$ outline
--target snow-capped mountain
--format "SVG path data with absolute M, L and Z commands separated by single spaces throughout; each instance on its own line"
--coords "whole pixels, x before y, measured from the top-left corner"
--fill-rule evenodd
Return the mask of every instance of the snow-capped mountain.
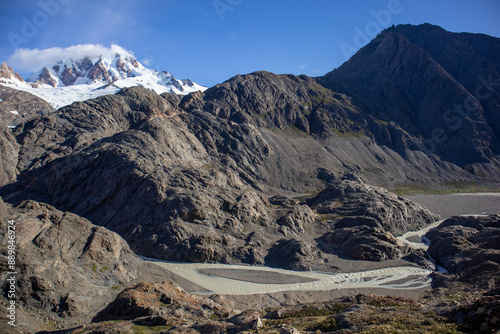
M 45 66 L 41 70 L 30 75 L 25 81 L 18 75 L 12 74 L 8 79 L 0 77 L 0 83 L 21 90 L 27 91 L 44 99 L 57 108 L 70 104 L 76 101 L 81 101 L 103 95 L 115 93 L 124 87 L 140 86 L 150 89 L 159 94 L 166 92 L 171 92 L 179 94 L 186 94 L 199 90 L 203 91 L 207 88 L 188 80 L 178 80 L 168 72 L 161 72 L 147 68 L 129 54 L 116 52 L 113 57 L 109 55 L 93 56 L 84 56 L 77 59 L 69 58 L 57 61 L 53 64 Z

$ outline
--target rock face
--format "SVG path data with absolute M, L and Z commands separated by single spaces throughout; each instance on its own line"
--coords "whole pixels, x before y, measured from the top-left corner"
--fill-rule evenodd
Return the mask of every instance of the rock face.
M 492 215 L 494 216 L 476 217 L 453 217 L 446 220 L 436 228 L 428 232 L 425 236 L 431 240 L 428 252 L 436 261 L 447 269 L 451 273 L 458 274 L 460 278 L 466 281 L 488 285 L 498 286 L 498 279 L 500 272 L 500 215 Z
M 398 236 L 408 231 L 418 229 L 437 219 L 437 217 L 419 205 L 397 196 L 383 189 L 363 184 L 360 179 L 348 175 L 346 179 L 330 183 L 327 188 L 314 197 L 308 200 L 308 204 L 320 214 L 328 214 L 338 218 L 334 221 L 331 232 L 327 232 L 322 236 L 322 240 L 329 249 L 343 252 L 351 258 L 362 260 L 373 260 L 378 261 L 399 258 L 408 251 L 408 246 L 398 240 L 393 236 Z
M 271 205 L 265 183 L 256 172 L 273 151 L 254 125 L 234 123 L 219 133 L 201 135 L 195 128 L 209 116 L 183 113 L 176 108 L 176 99 L 167 99 L 140 88 L 130 88 L 117 95 L 104 97 L 84 103 L 78 103 L 20 126 L 14 132 L 21 147 L 18 168 L 23 171 L 17 183 L 4 187 L 3 192 L 8 199 L 14 202 L 27 198 L 50 203 L 61 209 L 74 212 L 121 234 L 138 254 L 170 260 L 198 262 L 244 262 L 258 264 L 275 261 L 267 252 L 278 250 L 289 255 L 278 261 L 281 266 L 303 270 L 319 267 L 315 262 L 323 263 L 323 255 L 314 242 L 319 227 L 317 214 L 373 217 L 381 222 L 378 230 L 373 232 L 369 238 L 354 242 L 363 245 L 379 239 L 393 244 L 399 251 L 381 250 L 385 255 L 367 255 L 371 250 L 357 251 L 349 253 L 356 258 L 375 260 L 400 257 L 405 250 L 384 232 L 396 234 L 423 226 L 434 218 L 430 213 L 377 188 L 366 186 L 359 179 L 331 184 L 319 195 L 302 204 L 289 200 L 281 201 L 281 205 Z M 197 96 L 189 96 L 179 103 L 195 103 Z M 346 203 L 337 211 L 334 203 L 339 200 Z M 356 247 L 347 243 L 349 249 Z
M 53 314 L 63 318 L 87 319 L 95 314 L 97 310 L 101 309 L 114 297 L 116 288 L 120 289 L 139 276 L 141 266 L 146 264 L 132 252 L 124 240 L 115 233 L 109 231 L 104 228 L 93 225 L 87 220 L 73 214 L 59 211 L 48 205 L 32 201 L 25 201 L 16 207 L 12 207 L 0 200 L 0 216 L 3 222 L 0 228 L 0 243 L 8 245 L 7 220 L 15 220 L 16 244 L 16 269 L 19 273 L 16 277 L 18 295 L 17 302 L 29 310 L 40 313 Z M 3 269 L 7 266 L 7 247 L 2 247 L 1 254 Z M 7 291 L 6 274 L 11 270 L 2 270 L 2 291 Z
M 17 73 L 15 73 L 13 69 L 7 65 L 8 64 L 4 61 L 0 67 L 0 82 L 6 82 L 10 81 L 15 80 L 22 82 L 24 82 L 24 79 Z
M 498 85 L 500 70 L 497 54 L 500 50 L 500 39 L 491 36 L 464 33 L 460 34 L 448 32 L 439 27 L 426 24 L 418 26 L 403 25 L 387 29 L 340 67 L 319 79 L 326 86 L 347 92 L 366 106 L 371 114 L 383 121 L 398 124 L 407 134 L 394 136 L 394 132 L 387 136 L 377 137 L 403 154 L 407 148 L 416 147 L 427 152 L 439 155 L 442 159 L 462 166 L 491 160 L 498 155 L 500 130 L 499 125 L 500 92 Z
M 276 197 L 284 189 L 276 188 L 273 173 L 278 173 L 279 161 L 287 155 L 263 136 L 261 118 L 243 112 L 218 117 L 193 107 L 201 103 L 206 108 L 202 93 L 188 95 L 180 101 L 171 94 L 159 95 L 137 87 L 123 90 L 119 93 L 63 108 L 56 112 L 21 125 L 13 131 L 20 146 L 17 168 L 21 173 L 16 183 L 5 186 L 1 191 L 7 200 L 17 203 L 27 198 L 51 204 L 60 209 L 70 211 L 117 232 L 127 240 L 134 251 L 142 255 L 170 260 L 197 262 L 242 262 L 258 264 L 279 262 L 281 266 L 303 270 L 327 267 L 323 251 L 318 250 L 316 238 L 332 229 L 321 224 L 318 214 L 373 217 L 381 222 L 379 229 L 355 244 L 366 245 L 377 239 L 390 243 L 348 253 L 354 257 L 375 260 L 400 257 L 406 250 L 385 232 L 396 234 L 419 227 L 435 218 L 427 212 L 380 189 L 367 186 L 353 176 L 354 181 L 347 180 L 330 184 L 321 194 L 306 202 Z M 326 176 L 330 181 L 332 173 L 323 168 L 313 174 L 312 184 L 322 185 Z M 287 253 L 286 262 L 267 255 L 273 249 Z M 295 164 L 284 164 L 283 174 L 290 176 L 297 172 Z M 302 179 L 292 180 L 283 187 L 303 188 Z M 273 80 L 296 81 L 269 74 L 256 74 Z M 333 203 L 338 200 L 344 201 L 344 207 L 336 210 Z M 350 249 L 356 248 L 351 242 L 344 244 Z M 273 161 L 278 164 L 264 172 Z M 337 189 L 336 198 L 328 194 Z M 381 250 L 379 255 L 367 255 Z
M 17 168 L 19 146 L 16 141 L 10 129 L 0 123 L 0 186 L 6 185 L 15 181 L 18 173 Z
M 48 103 L 42 99 L 30 93 L 0 85 L 0 122 L 5 125 L 12 127 L 33 118 L 55 111 L 55 109 Z
M 398 196 L 382 188 L 368 185 L 362 182 L 361 179 L 348 176 L 346 178 L 329 184 L 326 188 L 317 195 L 311 198 L 307 202 L 308 205 L 315 208 L 318 213 L 352 217 L 355 218 L 341 219 L 337 224 L 338 228 L 350 227 L 360 225 L 366 225 L 372 227 L 378 227 L 390 232 L 395 235 L 398 236 L 408 231 L 420 229 L 431 221 L 435 221 L 438 217 L 427 210 L 420 205 Z
M 189 294 L 176 284 L 171 282 L 155 283 L 146 283 L 142 282 L 122 291 L 116 298 L 116 299 L 94 317 L 93 322 L 100 322 L 110 320 L 132 320 L 137 324 L 152 326 L 156 323 L 158 325 L 178 325 L 191 319 L 192 323 L 201 318 L 207 320 L 214 317 L 218 318 L 225 317 L 235 312 L 224 307 L 217 303 L 213 299 L 203 298 Z

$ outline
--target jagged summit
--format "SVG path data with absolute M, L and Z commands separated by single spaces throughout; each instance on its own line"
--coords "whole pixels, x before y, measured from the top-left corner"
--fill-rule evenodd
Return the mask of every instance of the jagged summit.
M 107 94 L 112 94 L 123 88 L 138 86 L 146 88 L 160 94 L 166 92 L 172 92 L 178 94 L 186 94 L 199 90 L 203 91 L 207 88 L 199 85 L 188 79 L 178 80 L 168 71 L 158 71 L 147 68 L 134 58 L 132 54 L 120 47 L 115 46 L 110 49 L 102 48 L 103 52 L 99 54 L 91 51 L 87 54 L 80 53 L 70 56 L 61 48 L 61 57 L 51 64 L 47 64 L 40 70 L 32 74 L 25 80 L 4 63 L 1 68 L 0 82 L 14 88 L 30 92 L 44 99 L 56 107 L 61 107 L 76 101 L 81 101 Z
M 167 91 L 184 94 L 205 88 L 195 84 L 189 80 L 179 80 L 167 71 L 161 72 L 149 69 L 144 66 L 134 58 L 125 54 L 116 53 L 114 57 L 108 57 L 104 56 L 94 57 L 85 56 L 80 59 L 71 59 L 59 60 L 55 64 L 46 66 L 41 70 L 31 75 L 26 81 L 41 85 L 47 84 L 53 87 L 65 87 L 77 85 L 86 85 L 113 86 L 122 88 L 136 85 L 151 89 L 158 93 L 162 93 Z
M 17 73 L 15 73 L 13 69 L 7 65 L 8 64 L 4 61 L 0 67 L 0 83 L 14 83 L 14 84 L 18 82 L 20 83 L 24 83 L 24 78 L 23 80 L 22 76 Z

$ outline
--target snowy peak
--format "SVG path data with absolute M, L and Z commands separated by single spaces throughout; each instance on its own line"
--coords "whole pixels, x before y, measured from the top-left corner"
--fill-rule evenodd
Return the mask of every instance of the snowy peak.
M 57 48 L 42 50 L 22 51 L 19 55 L 19 60 L 27 53 L 30 59 L 36 58 L 34 53 L 44 60 L 46 55 L 50 54 L 49 64 L 44 66 L 41 70 L 30 75 L 26 82 L 4 63 L 0 70 L 0 81 L 14 88 L 27 91 L 44 99 L 57 108 L 70 104 L 76 101 L 81 101 L 107 94 L 113 94 L 126 87 L 140 86 L 151 90 L 159 94 L 166 92 L 171 92 L 183 95 L 200 90 L 204 92 L 206 88 L 188 79 L 178 80 L 170 73 L 166 71 L 158 71 L 147 68 L 134 58 L 132 53 L 114 44 L 109 48 L 93 45 L 77 45 L 65 49 Z
M 24 79 L 17 73 L 16 74 L 12 68 L 8 66 L 6 62 L 3 62 L 1 66 L 0 67 L 0 83 L 13 84 L 24 83 Z
M 166 91 L 170 91 L 178 93 L 188 93 L 194 90 L 203 90 L 204 87 L 195 84 L 189 80 L 177 80 L 168 72 L 159 72 L 148 69 L 132 57 L 117 53 L 114 58 L 100 56 L 92 58 L 88 56 L 76 60 L 72 59 L 67 59 L 63 61 L 59 61 L 52 65 L 44 67 L 41 71 L 31 76 L 28 81 L 38 84 L 47 84 L 53 87 L 66 87 L 74 85 L 96 85 L 105 86 L 114 85 L 119 88 L 137 85 L 152 89 L 158 93 Z

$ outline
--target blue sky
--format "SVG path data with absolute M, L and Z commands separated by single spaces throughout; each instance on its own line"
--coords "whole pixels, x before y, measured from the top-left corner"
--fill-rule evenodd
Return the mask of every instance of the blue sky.
M 189 78 L 203 85 L 212 86 L 235 75 L 261 70 L 279 73 L 306 74 L 312 76 L 322 75 L 341 65 L 351 53 L 379 31 L 394 24 L 411 24 L 432 23 L 454 32 L 484 33 L 500 37 L 500 1 L 432 0 L 311 0 L 307 1 L 285 0 L 105 0 L 0 0 L 0 61 L 8 60 L 17 48 L 42 49 L 57 47 L 63 48 L 79 44 L 101 44 L 107 47 L 116 44 L 132 52 L 139 61 L 151 68 L 170 71 L 178 78 Z M 23 75 L 29 74 L 25 67 L 17 70 Z

